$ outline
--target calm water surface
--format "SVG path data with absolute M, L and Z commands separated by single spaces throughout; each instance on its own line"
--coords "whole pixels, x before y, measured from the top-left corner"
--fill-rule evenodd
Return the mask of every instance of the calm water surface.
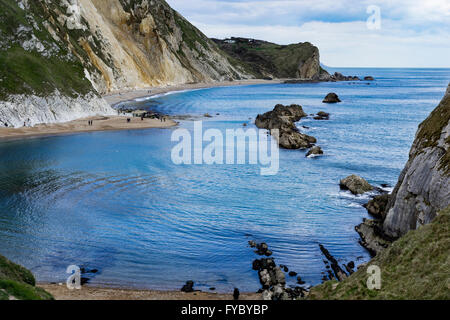
M 39 281 L 62 282 L 66 279 L 65 269 L 72 264 L 101 270 L 91 280 L 92 285 L 108 285 L 158 289 L 179 289 L 186 280 L 194 280 L 198 289 L 216 288 L 220 291 L 229 291 L 236 286 L 243 291 L 256 291 L 259 287 L 258 275 L 250 267 L 256 256 L 246 244 L 251 239 L 267 242 L 272 249 L 277 263 L 285 264 L 300 274 L 308 284 L 318 284 L 325 270 L 318 244 L 322 243 L 342 262 L 353 260 L 359 264 L 370 258 L 359 244 L 354 227 L 368 215 L 361 205 L 367 201 L 367 196 L 355 197 L 339 190 L 338 180 L 353 173 L 365 177 L 370 183 L 394 185 L 405 162 L 417 127 L 441 99 L 450 78 L 450 69 L 338 69 L 345 74 L 372 75 L 378 80 L 373 82 L 285 85 L 281 84 L 215 88 L 174 94 L 131 104 L 139 108 L 152 108 L 171 115 L 190 115 L 194 118 L 208 112 L 216 117 L 204 121 L 204 128 L 232 129 L 241 128 L 244 121 L 253 127 L 252 120 L 258 114 L 272 109 L 275 104 L 301 104 L 309 115 L 322 110 L 331 113 L 331 121 L 316 121 L 309 117 L 298 124 L 310 127 L 305 133 L 315 136 L 326 154 L 322 158 L 308 159 L 303 151 L 280 150 L 280 170 L 276 176 L 261 176 L 257 165 L 174 165 L 171 160 L 171 135 L 174 129 L 152 129 L 132 131 L 101 132 L 0 143 L 0 253 L 32 270 Z M 320 102 L 328 92 L 337 92 L 344 102 L 337 105 L 325 105 Z M 192 131 L 193 121 L 184 120 L 180 125 Z

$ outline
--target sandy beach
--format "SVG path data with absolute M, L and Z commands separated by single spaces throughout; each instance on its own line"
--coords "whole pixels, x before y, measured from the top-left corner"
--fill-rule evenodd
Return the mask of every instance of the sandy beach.
M 96 117 L 84 118 L 64 123 L 46 124 L 40 124 L 33 127 L 9 128 L 0 127 L 0 140 L 15 140 L 25 138 L 60 135 L 76 133 L 100 131 L 127 130 L 151 128 L 165 128 L 177 125 L 175 121 L 168 119 L 164 123 L 157 119 L 143 119 L 131 117 L 131 122 L 127 123 L 127 117 L 121 116 L 94 116 Z M 171 92 L 200 89 L 205 88 L 231 86 L 280 83 L 284 81 L 283 79 L 271 80 L 252 79 L 250 80 L 230 81 L 206 83 L 197 83 L 159 87 L 155 87 L 131 91 L 124 91 L 112 93 L 102 97 L 112 106 L 119 103 L 133 100 L 139 98 L 150 97 Z M 93 120 L 93 125 L 88 125 L 88 120 Z
M 179 291 L 162 291 L 140 290 L 109 288 L 100 288 L 85 286 L 83 286 L 81 290 L 70 290 L 63 284 L 38 284 L 38 286 L 44 289 L 53 295 L 56 300 L 233 300 L 232 294 L 221 294 L 210 292 L 200 292 L 186 293 Z M 261 294 L 255 293 L 244 293 L 240 295 L 240 300 L 261 300 Z
M 118 130 L 127 130 L 151 128 L 166 128 L 175 126 L 177 123 L 169 118 L 165 121 L 162 122 L 157 119 L 150 119 L 146 118 L 141 121 L 141 118 L 129 117 L 131 120 L 128 124 L 126 116 L 97 116 L 93 117 L 85 118 L 63 123 L 49 124 L 41 124 L 33 127 L 11 128 L 0 128 L 0 140 L 10 140 L 46 136 L 61 135 L 75 133 Z M 87 124 L 89 120 L 93 121 L 91 126 Z
M 283 83 L 286 79 L 265 80 L 261 79 L 251 79 L 247 80 L 227 81 L 218 82 L 202 83 L 195 83 L 178 85 L 170 86 L 156 87 L 152 87 L 136 90 L 125 91 L 115 92 L 102 96 L 111 106 L 117 104 L 121 102 L 130 101 L 139 98 L 149 97 L 166 93 L 171 92 L 190 90 L 209 88 L 215 87 L 238 86 L 247 85 L 268 84 L 272 84 Z

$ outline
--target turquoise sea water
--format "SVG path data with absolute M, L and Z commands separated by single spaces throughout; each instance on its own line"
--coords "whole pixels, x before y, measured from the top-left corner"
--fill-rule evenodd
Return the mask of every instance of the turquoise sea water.
M 354 226 L 368 216 L 362 204 L 367 202 L 368 196 L 357 197 L 339 190 L 338 181 L 351 174 L 361 175 L 374 185 L 388 184 L 394 186 L 408 156 L 408 152 L 418 125 L 440 101 L 450 78 L 450 69 L 335 69 L 347 75 L 373 75 L 376 82 L 349 82 L 289 85 L 279 84 L 216 88 L 174 94 L 131 104 L 138 108 L 149 108 L 173 115 L 188 115 L 203 120 L 204 128 L 230 129 L 241 128 L 246 121 L 252 129 L 255 115 L 271 110 L 275 104 L 301 104 L 308 115 L 323 110 L 332 114 L 329 121 L 316 121 L 309 117 L 298 124 L 305 133 L 315 136 L 326 155 L 313 159 L 305 158 L 305 151 L 280 150 L 280 170 L 276 176 L 261 176 L 257 165 L 174 165 L 171 160 L 171 136 L 174 129 L 151 129 L 131 131 L 100 132 L 0 143 L 0 253 L 32 270 L 39 281 L 65 282 L 67 266 L 74 264 L 100 270 L 90 279 L 90 284 L 159 289 L 179 289 L 186 280 L 194 280 L 198 289 L 216 287 L 218 291 L 229 291 L 238 286 L 243 291 L 255 291 L 260 287 L 257 274 L 251 267 L 256 256 L 247 245 L 248 239 L 268 242 L 276 261 L 299 273 L 307 283 L 313 285 L 319 283 L 325 270 L 318 244 L 322 243 L 342 262 L 353 260 L 358 264 L 368 260 L 370 255 L 359 245 Z M 328 92 L 336 92 L 344 102 L 336 105 L 324 105 L 321 101 Z M 193 122 L 184 119 L 179 126 L 192 131 Z M 215 117 L 208 119 L 200 118 L 206 111 Z

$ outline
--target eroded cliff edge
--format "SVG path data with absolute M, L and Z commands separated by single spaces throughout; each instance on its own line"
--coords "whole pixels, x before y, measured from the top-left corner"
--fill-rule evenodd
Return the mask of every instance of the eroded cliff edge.
M 396 238 L 405 234 L 410 230 L 415 230 L 420 226 L 431 222 L 436 216 L 439 211 L 450 206 L 450 83 L 443 99 L 426 120 L 421 123 L 418 130 L 409 155 L 409 159 L 399 178 L 398 182 L 389 200 L 387 208 L 387 214 L 383 224 L 383 230 L 386 235 Z
M 253 77 L 238 63 L 232 64 L 229 57 L 210 40 L 174 10 L 163 0 L 60 0 L 56 1 L 42 0 L 0 0 L 0 126 L 17 127 L 28 125 L 66 121 L 97 114 L 107 115 L 115 113 L 100 95 L 114 91 L 139 89 L 152 86 L 240 79 Z

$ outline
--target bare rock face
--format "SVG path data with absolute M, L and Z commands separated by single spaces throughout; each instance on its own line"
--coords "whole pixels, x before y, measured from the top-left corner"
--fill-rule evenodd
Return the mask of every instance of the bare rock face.
M 341 102 L 341 101 L 336 93 L 330 93 L 324 98 L 323 103 L 337 103 Z
M 390 195 L 388 194 L 383 194 L 377 196 L 372 199 L 366 204 L 364 206 L 371 215 L 376 218 L 382 221 L 384 221 L 387 213 L 386 211 L 389 200 Z
M 449 84 L 445 96 L 437 107 L 424 122 L 420 125 L 410 152 L 409 159 L 401 174 L 388 204 L 388 212 L 383 225 L 384 232 L 391 237 L 399 237 L 411 230 L 417 229 L 421 225 L 430 223 L 436 216 L 439 211 L 450 205 L 450 88 Z
M 360 244 L 368 250 L 373 257 L 389 246 L 391 242 L 391 239 L 387 239 L 383 232 L 382 227 L 382 222 L 379 220 L 364 219 L 363 223 L 362 223 L 354 228 L 361 237 Z
M 301 106 L 297 105 L 285 106 L 277 104 L 273 110 L 258 116 L 255 121 L 255 125 L 259 128 L 263 129 L 272 130 L 277 129 L 279 132 L 278 142 L 280 146 L 286 149 L 306 149 L 312 147 L 317 141 L 314 137 L 301 133 L 295 125 L 295 122 L 308 115 L 303 110 Z
M 340 185 L 341 189 L 345 190 L 349 190 L 351 192 L 356 195 L 365 193 L 366 192 L 371 191 L 375 188 L 369 184 L 365 179 L 356 175 L 352 175 L 340 181 Z

